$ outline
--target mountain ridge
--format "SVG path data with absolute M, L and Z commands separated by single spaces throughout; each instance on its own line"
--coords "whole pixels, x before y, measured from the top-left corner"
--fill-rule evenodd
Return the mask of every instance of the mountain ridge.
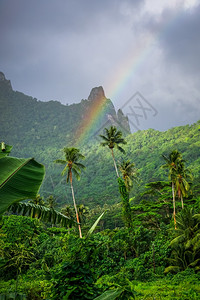
M 102 86 L 93 88 L 90 93 L 88 99 L 82 100 L 78 103 L 67 105 L 62 104 L 58 101 L 51 100 L 47 102 L 43 102 L 32 97 L 17 91 L 13 91 L 10 80 L 6 79 L 4 74 L 0 71 L 0 106 L 3 108 L 0 112 L 0 117 L 2 125 L 0 129 L 0 136 L 10 144 L 15 144 L 17 148 L 23 146 L 23 141 L 28 139 L 31 144 L 39 140 L 44 141 L 48 144 L 51 144 L 52 140 L 57 143 L 60 148 L 67 144 L 71 145 L 75 144 L 76 132 L 81 130 L 80 126 L 82 121 L 89 118 L 96 118 L 97 120 L 95 127 L 91 131 L 85 138 L 87 143 L 94 136 L 95 132 L 105 124 L 114 125 L 122 123 L 123 125 L 121 129 L 124 133 L 129 134 L 130 130 L 128 118 L 123 115 L 123 112 L 116 112 L 112 101 L 106 97 Z M 91 112 L 95 111 L 96 107 L 102 110 L 101 116 L 97 119 L 95 115 L 91 115 Z M 47 142 L 46 136 L 50 137 Z M 10 119 L 10 123 L 8 125 L 8 119 Z
M 121 111 L 116 112 L 110 99 L 104 98 L 105 95 L 102 87 L 94 88 L 87 99 L 83 100 L 79 103 L 68 105 L 64 105 L 57 101 L 43 102 L 19 92 L 13 90 L 10 82 L 0 73 L 0 109 L 0 118 L 1 122 L 0 131 L 0 139 L 6 143 L 12 145 L 13 149 L 11 155 L 24 158 L 33 157 L 46 166 L 46 176 L 42 186 L 41 193 L 44 196 L 54 195 L 58 200 L 60 206 L 67 202 L 71 204 L 71 194 L 70 187 L 66 185 L 66 178 L 61 176 L 62 167 L 54 164 L 54 160 L 63 158 L 63 148 L 73 146 L 76 141 L 75 136 L 78 126 L 90 108 L 89 104 L 97 99 L 95 95 L 101 95 L 105 101 L 103 117 L 93 130 L 86 138 L 86 143 L 80 146 L 80 150 L 86 157 L 84 162 L 86 169 L 82 174 L 80 182 L 74 182 L 74 188 L 77 195 L 78 203 L 83 203 L 94 207 L 95 205 L 112 204 L 120 201 L 110 150 L 99 146 L 99 139 L 95 138 L 99 133 L 98 129 L 106 127 L 112 124 L 117 125 L 121 122 L 123 128 L 122 122 L 126 118 Z M 199 139 L 200 125 L 200 121 L 191 125 L 175 127 L 163 132 L 151 129 L 136 132 L 125 136 L 128 144 L 123 147 L 126 152 L 125 156 L 115 150 L 115 154 L 118 165 L 122 159 L 130 159 L 140 171 L 143 186 L 138 187 L 136 184 L 131 195 L 136 198 L 144 189 L 145 184 L 152 181 L 161 180 L 167 180 L 167 175 L 164 175 L 160 168 L 163 163 L 162 158 L 162 154 L 167 154 L 176 149 L 183 153 L 183 157 L 188 161 L 189 166 L 194 173 L 196 182 L 199 182 L 200 166 L 200 144 Z M 109 122 L 108 117 L 109 115 L 113 117 L 115 123 Z

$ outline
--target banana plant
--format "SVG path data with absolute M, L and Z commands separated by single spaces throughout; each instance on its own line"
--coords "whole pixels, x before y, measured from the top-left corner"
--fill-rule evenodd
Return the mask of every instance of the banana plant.
M 31 203 L 21 202 L 17 202 L 19 203 L 15 203 L 10 206 L 9 205 L 8 211 L 12 213 L 16 213 L 23 216 L 28 216 L 32 218 L 36 218 L 44 222 L 47 222 L 52 224 L 52 226 L 55 225 L 59 224 L 64 227 L 68 227 L 67 226 L 71 227 L 76 222 L 69 217 L 56 210 L 53 208 L 49 208 L 42 205 L 39 205 Z
M 12 157 L 8 156 L 11 150 L 12 146 L 7 145 L 2 141 L 0 151 L 0 200 L 0 216 L 7 210 L 9 206 L 16 202 L 18 202 L 22 200 L 35 198 L 37 194 L 43 180 L 45 172 L 44 166 L 35 161 L 34 158 L 24 159 Z

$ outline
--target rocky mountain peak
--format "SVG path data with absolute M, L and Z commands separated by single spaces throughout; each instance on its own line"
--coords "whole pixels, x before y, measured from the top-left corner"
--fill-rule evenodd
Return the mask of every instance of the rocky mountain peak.
M 6 80 L 5 76 L 3 72 L 0 72 L 0 81 L 5 81 Z
M 10 89 L 12 89 L 11 83 L 9 79 L 8 81 L 5 77 L 4 73 L 2 72 L 0 72 L 0 84 L 5 86 Z
M 92 89 L 88 98 L 89 101 L 93 101 L 107 98 L 105 96 L 105 94 L 102 86 L 98 86 L 100 87 L 95 87 Z

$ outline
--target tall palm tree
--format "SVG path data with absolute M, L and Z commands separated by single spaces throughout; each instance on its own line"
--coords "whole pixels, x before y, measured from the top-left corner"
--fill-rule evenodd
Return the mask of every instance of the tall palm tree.
M 57 163 L 65 165 L 64 170 L 63 168 L 62 175 L 65 175 L 66 171 L 67 173 L 67 183 L 70 182 L 74 207 L 78 224 L 80 238 L 82 238 L 81 226 L 80 225 L 78 212 L 75 199 L 73 186 L 72 181 L 73 177 L 73 173 L 77 179 L 80 180 L 80 176 L 81 170 L 85 168 L 85 166 L 81 163 L 79 161 L 84 159 L 85 158 L 84 155 L 81 154 L 79 149 L 73 147 L 71 148 L 66 148 L 66 146 L 63 150 L 65 155 L 65 160 L 63 160 L 59 159 L 54 162 Z
M 189 169 L 184 167 L 186 166 L 184 164 L 182 161 L 180 161 L 177 166 L 176 172 L 175 175 L 175 185 L 176 193 L 178 194 L 178 198 L 181 199 L 182 209 L 184 208 L 183 197 L 187 197 L 189 189 L 190 189 L 190 185 L 188 181 L 192 179 L 192 175 Z
M 125 161 L 124 159 L 119 166 L 119 170 L 121 171 L 124 182 L 128 192 L 130 191 L 133 186 L 133 181 L 139 182 L 138 181 L 138 170 L 135 166 L 135 164 L 130 162 L 130 160 Z
M 125 153 L 124 149 L 118 145 L 121 144 L 126 144 L 127 142 L 123 139 L 122 134 L 122 132 L 117 130 L 118 129 L 114 126 L 111 126 L 109 129 L 105 128 L 105 135 L 100 135 L 100 136 L 104 141 L 100 144 L 103 146 L 108 146 L 111 151 L 111 152 L 113 159 L 114 165 L 116 172 L 118 178 L 119 176 L 119 175 L 115 159 L 114 154 L 113 148 L 114 150 L 115 146 L 120 152 Z
M 173 215 L 175 227 L 176 229 L 176 216 L 175 199 L 176 192 L 175 189 L 176 174 L 178 166 L 178 165 L 180 162 L 184 163 L 183 159 L 182 161 L 182 156 L 180 152 L 177 150 L 173 150 L 169 155 L 168 157 L 164 155 L 162 155 L 164 159 L 166 162 L 167 163 L 163 165 L 162 168 L 167 168 L 169 169 L 169 173 L 168 177 L 171 182 L 172 186 L 173 205 Z

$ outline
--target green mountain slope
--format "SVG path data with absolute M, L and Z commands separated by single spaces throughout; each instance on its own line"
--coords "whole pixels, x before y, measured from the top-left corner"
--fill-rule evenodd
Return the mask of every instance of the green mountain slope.
M 162 156 L 162 154 L 169 154 L 172 150 L 177 149 L 183 154 L 183 158 L 187 161 L 186 165 L 191 169 L 194 176 L 194 186 L 198 184 L 200 177 L 200 141 L 199 137 L 200 129 L 200 120 L 196 124 L 173 128 L 165 132 L 161 132 L 151 129 L 144 131 L 139 131 L 126 137 L 127 143 L 128 144 L 123 147 L 127 153 L 124 155 L 119 152 L 115 151 L 117 162 L 121 161 L 123 159 L 129 159 L 134 162 L 140 173 L 141 181 L 139 185 L 135 184 L 131 196 L 135 196 L 144 191 L 147 183 L 159 180 L 168 181 L 168 172 L 160 168 L 164 163 Z M 115 171 L 114 168 L 110 151 L 100 146 L 97 141 L 94 145 L 90 144 L 89 147 L 83 147 L 82 152 L 86 157 L 84 163 L 87 167 L 82 176 L 81 181 L 75 185 L 78 199 L 85 204 L 90 205 L 98 204 L 102 205 L 106 203 L 112 204 L 120 201 Z M 55 173 L 58 166 L 52 166 L 51 173 L 54 174 L 55 184 L 54 191 L 56 195 L 62 185 L 64 190 L 65 182 L 61 178 L 57 178 Z
M 15 145 L 14 149 L 14 153 L 19 155 L 28 156 L 33 155 L 34 151 L 45 151 L 46 147 L 55 146 L 59 149 L 63 147 L 67 144 L 75 144 L 80 135 L 83 134 L 81 124 L 85 124 L 95 110 L 100 110 L 101 112 L 96 120 L 94 125 L 85 137 L 86 141 L 90 140 L 95 133 L 103 124 L 108 123 L 113 124 L 121 122 L 126 132 L 130 132 L 128 121 L 120 110 L 117 114 L 111 100 L 106 98 L 102 87 L 93 88 L 87 100 L 83 100 L 79 103 L 70 105 L 64 105 L 57 101 L 43 102 L 19 92 L 13 91 L 10 81 L 6 79 L 4 74 L 0 71 L 0 121 L 1 119 L 0 133 L 1 139 L 6 141 L 8 144 Z
M 105 98 L 102 87 L 93 89 L 87 100 L 82 100 L 81 103 L 66 106 L 56 101 L 42 102 L 18 92 L 13 91 L 10 83 L 2 74 L 0 77 L 0 118 L 1 122 L 0 131 L 0 138 L 8 144 L 13 145 L 12 155 L 20 157 L 35 157 L 36 160 L 44 164 L 46 168 L 46 176 L 40 193 L 46 197 L 52 194 L 56 197 L 60 205 L 71 203 L 71 193 L 70 186 L 66 184 L 66 178 L 61 176 L 62 167 L 53 163 L 54 160 L 63 158 L 62 148 L 76 145 L 76 133 L 81 123 L 87 116 L 93 106 L 100 99 L 98 94 Z M 162 154 L 166 154 L 175 149 L 179 150 L 183 154 L 183 158 L 187 160 L 187 166 L 192 169 L 194 176 L 194 187 L 199 182 L 200 174 L 200 120 L 191 126 L 176 127 L 164 132 L 156 131 L 152 129 L 137 132 L 126 136 L 127 143 L 124 147 L 126 154 L 124 155 L 115 151 L 116 158 L 118 162 L 123 159 L 129 159 L 134 162 L 140 173 L 141 181 L 140 185 L 135 184 L 131 196 L 137 196 L 145 190 L 145 184 L 158 180 L 167 180 L 167 172 L 159 167 L 163 164 Z M 84 163 L 86 169 L 83 173 L 79 182 L 73 182 L 78 203 L 83 203 L 92 207 L 105 204 L 105 203 L 112 204 L 120 202 L 116 177 L 111 155 L 110 150 L 100 146 L 100 140 L 97 133 L 94 138 L 95 131 L 105 124 L 109 127 L 109 124 L 118 125 L 118 122 L 112 124 L 112 118 L 116 121 L 123 117 L 120 111 L 117 115 L 111 101 L 107 98 L 105 102 L 104 112 L 100 120 L 86 138 L 85 144 L 80 145 L 81 151 L 86 157 Z M 126 133 L 129 129 L 128 122 L 122 124 L 126 124 Z M 123 122 L 127 119 L 124 117 Z

